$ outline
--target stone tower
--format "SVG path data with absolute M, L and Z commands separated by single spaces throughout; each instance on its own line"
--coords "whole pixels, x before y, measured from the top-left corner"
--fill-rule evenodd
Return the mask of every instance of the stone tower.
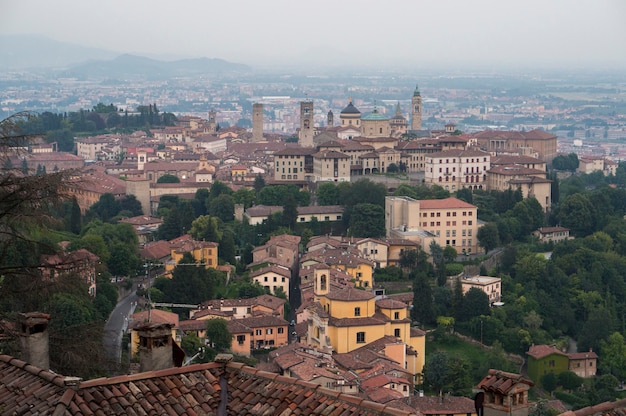
M 333 110 L 329 110 L 328 114 L 327 115 L 327 127 L 333 127 L 334 125 L 334 115 L 332 111 Z
M 300 103 L 300 129 L 298 139 L 298 143 L 303 147 L 312 147 L 313 145 L 314 125 L 313 110 L 314 112 L 313 101 L 308 100 Z
M 411 130 L 422 130 L 422 100 L 420 92 L 417 84 L 412 98 L 412 119 Z
M 259 142 L 263 140 L 263 103 L 254 103 L 252 111 L 252 142 Z
M 212 110 L 210 111 L 209 112 L 209 124 L 208 122 L 209 132 L 211 133 L 215 133 L 217 129 L 216 118 L 216 112 Z

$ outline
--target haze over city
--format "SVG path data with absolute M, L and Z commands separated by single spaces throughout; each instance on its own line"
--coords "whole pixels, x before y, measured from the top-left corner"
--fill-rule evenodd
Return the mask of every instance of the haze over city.
M 384 68 L 419 68 L 448 66 L 453 64 L 485 69 L 530 69 L 553 68 L 590 69 L 618 69 L 626 67 L 626 49 L 622 48 L 626 33 L 626 3 L 620 0 L 546 1 L 539 0 L 504 2 L 496 0 L 411 2 L 395 0 L 383 2 L 349 0 L 337 2 L 326 0 L 305 3 L 282 0 L 263 2 L 243 0 L 216 2 L 110 1 L 105 4 L 67 0 L 51 2 L 43 0 L 24 1 L 6 0 L 0 4 L 0 35 L 39 34 L 56 40 L 123 53 L 130 53 L 160 58 L 210 57 L 259 66 L 294 66 L 315 64 L 324 67 L 360 65 Z

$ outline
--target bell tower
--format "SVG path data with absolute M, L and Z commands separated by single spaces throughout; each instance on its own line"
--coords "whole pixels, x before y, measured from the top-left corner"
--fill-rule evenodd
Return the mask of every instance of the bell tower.
M 327 115 L 327 127 L 333 127 L 334 125 L 334 115 L 332 111 L 333 110 L 329 110 L 328 114 Z
M 420 92 L 417 84 L 412 98 L 412 117 L 411 130 L 422 130 L 422 100 Z
M 216 112 L 212 110 L 210 110 L 208 114 L 209 114 L 208 125 L 209 129 L 209 133 L 215 133 L 217 129 L 216 118 Z
M 259 142 L 263 140 L 263 103 L 254 103 L 252 113 L 252 142 Z
M 303 147 L 313 147 L 314 122 L 313 113 L 314 110 L 313 105 L 313 101 L 308 100 L 300 103 L 300 129 L 298 139 L 298 143 Z

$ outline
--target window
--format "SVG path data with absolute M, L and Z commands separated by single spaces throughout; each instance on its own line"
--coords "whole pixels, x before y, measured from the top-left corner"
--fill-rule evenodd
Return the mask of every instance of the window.
M 357 332 L 356 337 L 356 343 L 360 344 L 361 343 L 365 343 L 365 332 Z
M 397 328 L 395 329 L 394 330 L 394 336 L 398 338 L 400 337 L 400 330 L 401 329 Z
M 354 310 L 354 315 L 356 316 L 360 316 L 360 307 L 355 307 Z
M 262 335 L 262 330 L 258 329 L 255 331 L 255 334 L 258 336 Z
M 237 314 L 237 308 L 233 308 L 233 310 L 232 308 L 233 314 Z
M 277 333 L 279 334 L 283 334 L 284 332 L 284 328 L 280 327 L 277 329 Z
M 394 312 L 394 319 L 396 320 L 400 319 L 400 313 L 398 312 Z
M 237 335 L 237 341 L 239 345 L 243 345 L 245 341 L 245 335 Z
M 266 330 L 266 334 L 269 335 L 271 335 L 273 333 L 273 329 L 271 328 L 267 328 Z

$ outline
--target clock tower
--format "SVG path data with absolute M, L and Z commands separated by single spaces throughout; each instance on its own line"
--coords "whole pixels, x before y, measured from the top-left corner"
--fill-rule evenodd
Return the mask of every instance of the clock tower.
M 422 100 L 420 92 L 417 84 L 412 98 L 412 117 L 411 130 L 421 130 L 422 128 L 421 117 L 422 119 Z
M 314 122 L 313 113 L 314 110 L 313 105 L 313 101 L 308 100 L 300 103 L 300 128 L 298 138 L 298 143 L 303 147 L 313 147 Z

